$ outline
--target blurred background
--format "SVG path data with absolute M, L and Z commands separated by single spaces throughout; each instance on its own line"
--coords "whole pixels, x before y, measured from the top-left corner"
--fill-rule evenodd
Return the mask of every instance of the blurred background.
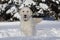
M 21 8 L 24 7 L 29 7 L 33 12 L 33 13 L 32 17 L 35 18 L 33 17 L 38 18 L 43 18 L 43 20 L 59 20 L 60 18 L 60 0 L 0 0 L 0 21 L 11 21 L 9 22 L 15 21 L 19 21 L 20 15 L 19 17 L 19 13 L 18 13 Z

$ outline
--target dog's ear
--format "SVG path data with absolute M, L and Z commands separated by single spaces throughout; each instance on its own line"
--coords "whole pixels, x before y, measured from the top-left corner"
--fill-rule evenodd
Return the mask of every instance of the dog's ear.
M 20 14 L 22 10 L 21 11 L 22 8 L 18 10 L 19 15 Z
M 19 9 L 18 12 L 20 15 L 20 10 L 22 9 Z
M 31 16 L 33 14 L 32 10 L 30 9 Z

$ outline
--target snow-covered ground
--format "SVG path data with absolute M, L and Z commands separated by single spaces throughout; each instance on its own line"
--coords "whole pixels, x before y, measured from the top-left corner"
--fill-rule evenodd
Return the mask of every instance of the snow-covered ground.
M 7 39 L 12 40 L 20 40 L 18 39 L 25 40 L 41 40 L 39 39 L 44 40 L 51 40 L 49 39 L 53 40 L 57 40 L 55 39 L 60 40 L 60 21 L 48 21 L 45 20 L 41 21 L 41 22 L 37 24 L 35 28 L 36 28 L 36 36 L 32 37 L 24 37 L 22 33 L 21 35 L 20 26 L 20 22 L 1 22 L 0 25 L 0 40 L 5 40 L 3 39 L 9 40 Z

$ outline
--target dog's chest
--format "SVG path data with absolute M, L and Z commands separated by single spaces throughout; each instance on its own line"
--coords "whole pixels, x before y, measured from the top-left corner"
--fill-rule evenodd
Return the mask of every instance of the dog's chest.
M 27 21 L 21 21 L 21 28 L 26 28 L 24 29 L 32 28 L 34 24 L 33 25 L 33 20 L 29 20 Z
M 22 21 L 21 24 L 22 26 L 27 27 L 34 25 L 33 24 L 33 22 L 31 21 Z

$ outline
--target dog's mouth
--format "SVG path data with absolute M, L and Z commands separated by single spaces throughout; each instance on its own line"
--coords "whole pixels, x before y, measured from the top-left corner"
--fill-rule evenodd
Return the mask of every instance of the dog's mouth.
M 24 21 L 28 21 L 30 19 L 28 18 L 24 18 Z
M 24 15 L 24 18 L 27 18 L 27 15 Z
M 25 19 L 24 21 L 29 21 Z
M 30 20 L 29 19 L 29 16 L 25 15 L 24 16 L 23 20 L 26 21 Z

